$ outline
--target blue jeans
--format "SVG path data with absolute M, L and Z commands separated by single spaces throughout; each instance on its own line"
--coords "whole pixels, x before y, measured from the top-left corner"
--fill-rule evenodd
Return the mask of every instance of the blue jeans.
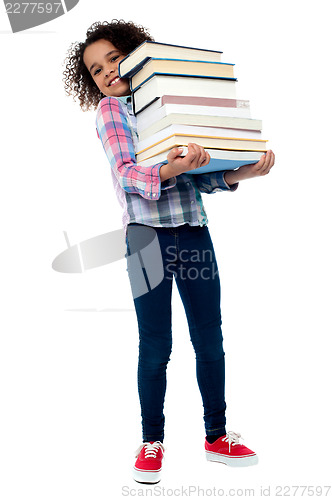
M 164 272 L 163 277 L 158 285 L 138 297 L 133 294 L 139 330 L 138 389 L 141 408 L 143 441 L 164 440 L 164 402 L 166 387 L 166 370 L 172 348 L 172 323 L 171 302 L 172 286 L 174 277 L 184 306 L 189 328 L 190 338 L 196 355 L 196 376 L 203 403 L 205 431 L 207 435 L 224 434 L 226 421 L 225 414 L 226 407 L 225 398 L 225 371 L 220 302 L 220 282 L 217 264 L 211 237 L 207 226 L 192 226 L 186 224 L 176 227 L 153 227 L 157 235 L 161 253 Z M 146 226 L 132 222 L 128 227 L 126 238 L 127 250 L 127 263 L 130 255 L 130 247 L 134 248 L 134 239 L 138 227 L 142 232 Z M 128 272 L 133 292 L 134 275 L 128 265 Z

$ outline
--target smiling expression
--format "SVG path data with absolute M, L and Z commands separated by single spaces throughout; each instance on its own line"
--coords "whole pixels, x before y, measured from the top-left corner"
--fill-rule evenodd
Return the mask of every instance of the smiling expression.
M 83 55 L 83 61 L 100 91 L 106 96 L 118 97 L 123 96 L 130 95 L 129 79 L 120 79 L 118 73 L 118 63 L 127 56 L 123 54 L 110 42 L 102 39 L 93 43 L 86 48 Z

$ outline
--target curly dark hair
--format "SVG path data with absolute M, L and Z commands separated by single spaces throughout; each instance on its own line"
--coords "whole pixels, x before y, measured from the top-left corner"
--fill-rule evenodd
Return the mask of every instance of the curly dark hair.
M 65 66 L 63 81 L 65 85 L 65 90 L 67 95 L 73 95 L 74 101 L 78 95 L 80 107 L 84 111 L 97 108 L 99 102 L 104 96 L 100 91 L 83 61 L 83 55 L 87 46 L 101 39 L 104 39 L 110 42 L 124 55 L 128 54 L 146 40 L 150 41 L 154 41 L 147 29 L 130 21 L 126 22 L 122 20 L 113 19 L 110 23 L 106 21 L 93 23 L 87 30 L 85 42 L 74 42 L 67 52 L 67 56 L 64 62 Z

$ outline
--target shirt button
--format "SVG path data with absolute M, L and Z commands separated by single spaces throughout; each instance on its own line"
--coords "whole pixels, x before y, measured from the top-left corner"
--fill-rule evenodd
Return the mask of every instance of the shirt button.
M 153 193 L 152 196 L 155 197 L 156 195 L 156 193 Z
M 190 185 L 190 182 L 185 183 L 188 185 Z
M 192 200 L 191 203 L 192 204 L 195 202 Z

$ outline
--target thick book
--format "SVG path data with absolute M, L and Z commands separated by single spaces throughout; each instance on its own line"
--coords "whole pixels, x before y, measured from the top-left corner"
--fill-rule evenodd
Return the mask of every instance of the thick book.
M 230 170 L 234 170 L 244 165 L 257 163 L 261 159 L 262 152 L 248 151 L 232 151 L 213 149 L 206 149 L 211 158 L 209 164 L 190 171 L 185 172 L 185 174 L 194 174 L 209 173 L 217 171 Z M 139 165 L 145 167 L 149 167 L 155 164 L 165 162 L 163 163 L 168 163 L 167 156 L 171 149 L 169 149 L 161 153 L 148 159 L 139 161 Z M 189 149 L 185 147 L 180 156 L 185 156 Z
M 226 98 L 221 98 L 203 97 L 198 94 L 197 96 L 177 95 L 163 95 L 153 102 L 149 108 L 155 110 L 167 104 L 195 106 L 213 107 L 214 108 L 223 107 L 221 108 L 243 109 L 250 110 L 250 105 L 249 100 L 232 99 Z
M 230 78 L 234 79 L 234 64 L 219 62 L 195 61 L 179 59 L 162 59 L 152 58 L 146 62 L 139 72 L 132 76 L 130 80 L 130 87 L 132 91 L 138 88 L 153 75 L 160 74 L 164 74 L 184 76 L 190 76 L 216 78 Z
M 243 130 L 228 128 L 200 126 L 194 125 L 172 124 L 154 134 L 147 136 L 144 140 L 140 134 L 137 146 L 137 151 L 143 151 L 164 140 L 168 137 L 175 135 L 183 135 L 197 137 L 195 136 L 235 139 L 250 139 L 253 141 L 262 141 L 261 131 Z
M 220 62 L 222 52 L 218 51 L 205 49 L 182 46 L 156 42 L 149 41 L 145 41 L 135 49 L 122 60 L 119 64 L 119 76 L 122 77 L 129 78 L 139 71 L 146 61 L 152 58 L 168 58 L 192 60 L 199 60 L 215 62 Z
M 233 129 L 247 131 L 247 130 L 258 131 L 262 131 L 262 121 L 257 119 L 243 118 L 228 116 L 217 116 L 201 115 L 178 113 L 170 113 L 159 119 L 147 127 L 138 119 L 140 115 L 137 118 L 137 130 L 140 140 L 143 140 L 172 125 L 201 126 L 228 129 Z
M 133 110 L 135 115 L 163 95 L 178 95 L 193 96 L 202 95 L 215 98 L 220 97 L 225 98 L 236 99 L 236 79 L 191 77 L 163 75 L 155 75 L 150 78 L 140 87 L 132 93 L 133 101 Z
M 137 149 L 136 158 L 138 163 L 143 160 L 147 159 L 165 151 L 175 147 L 186 146 L 190 143 L 198 144 L 204 148 L 246 151 L 258 151 L 263 153 L 267 151 L 266 144 L 267 141 L 224 137 L 219 137 L 199 136 L 179 134 L 174 134 L 144 150 L 139 150 L 139 146 Z
M 141 131 L 155 125 L 159 121 L 170 115 L 180 115 L 191 121 L 191 118 L 187 115 L 193 115 L 208 120 L 210 116 L 218 121 L 218 117 L 241 118 L 251 118 L 251 114 L 250 110 L 249 101 L 243 101 L 232 99 L 204 98 L 185 96 L 169 96 L 162 96 L 139 113 L 136 114 L 137 128 Z M 256 129 L 256 123 L 249 121 L 253 126 L 248 126 L 249 129 Z M 247 128 L 242 126 L 238 128 Z

